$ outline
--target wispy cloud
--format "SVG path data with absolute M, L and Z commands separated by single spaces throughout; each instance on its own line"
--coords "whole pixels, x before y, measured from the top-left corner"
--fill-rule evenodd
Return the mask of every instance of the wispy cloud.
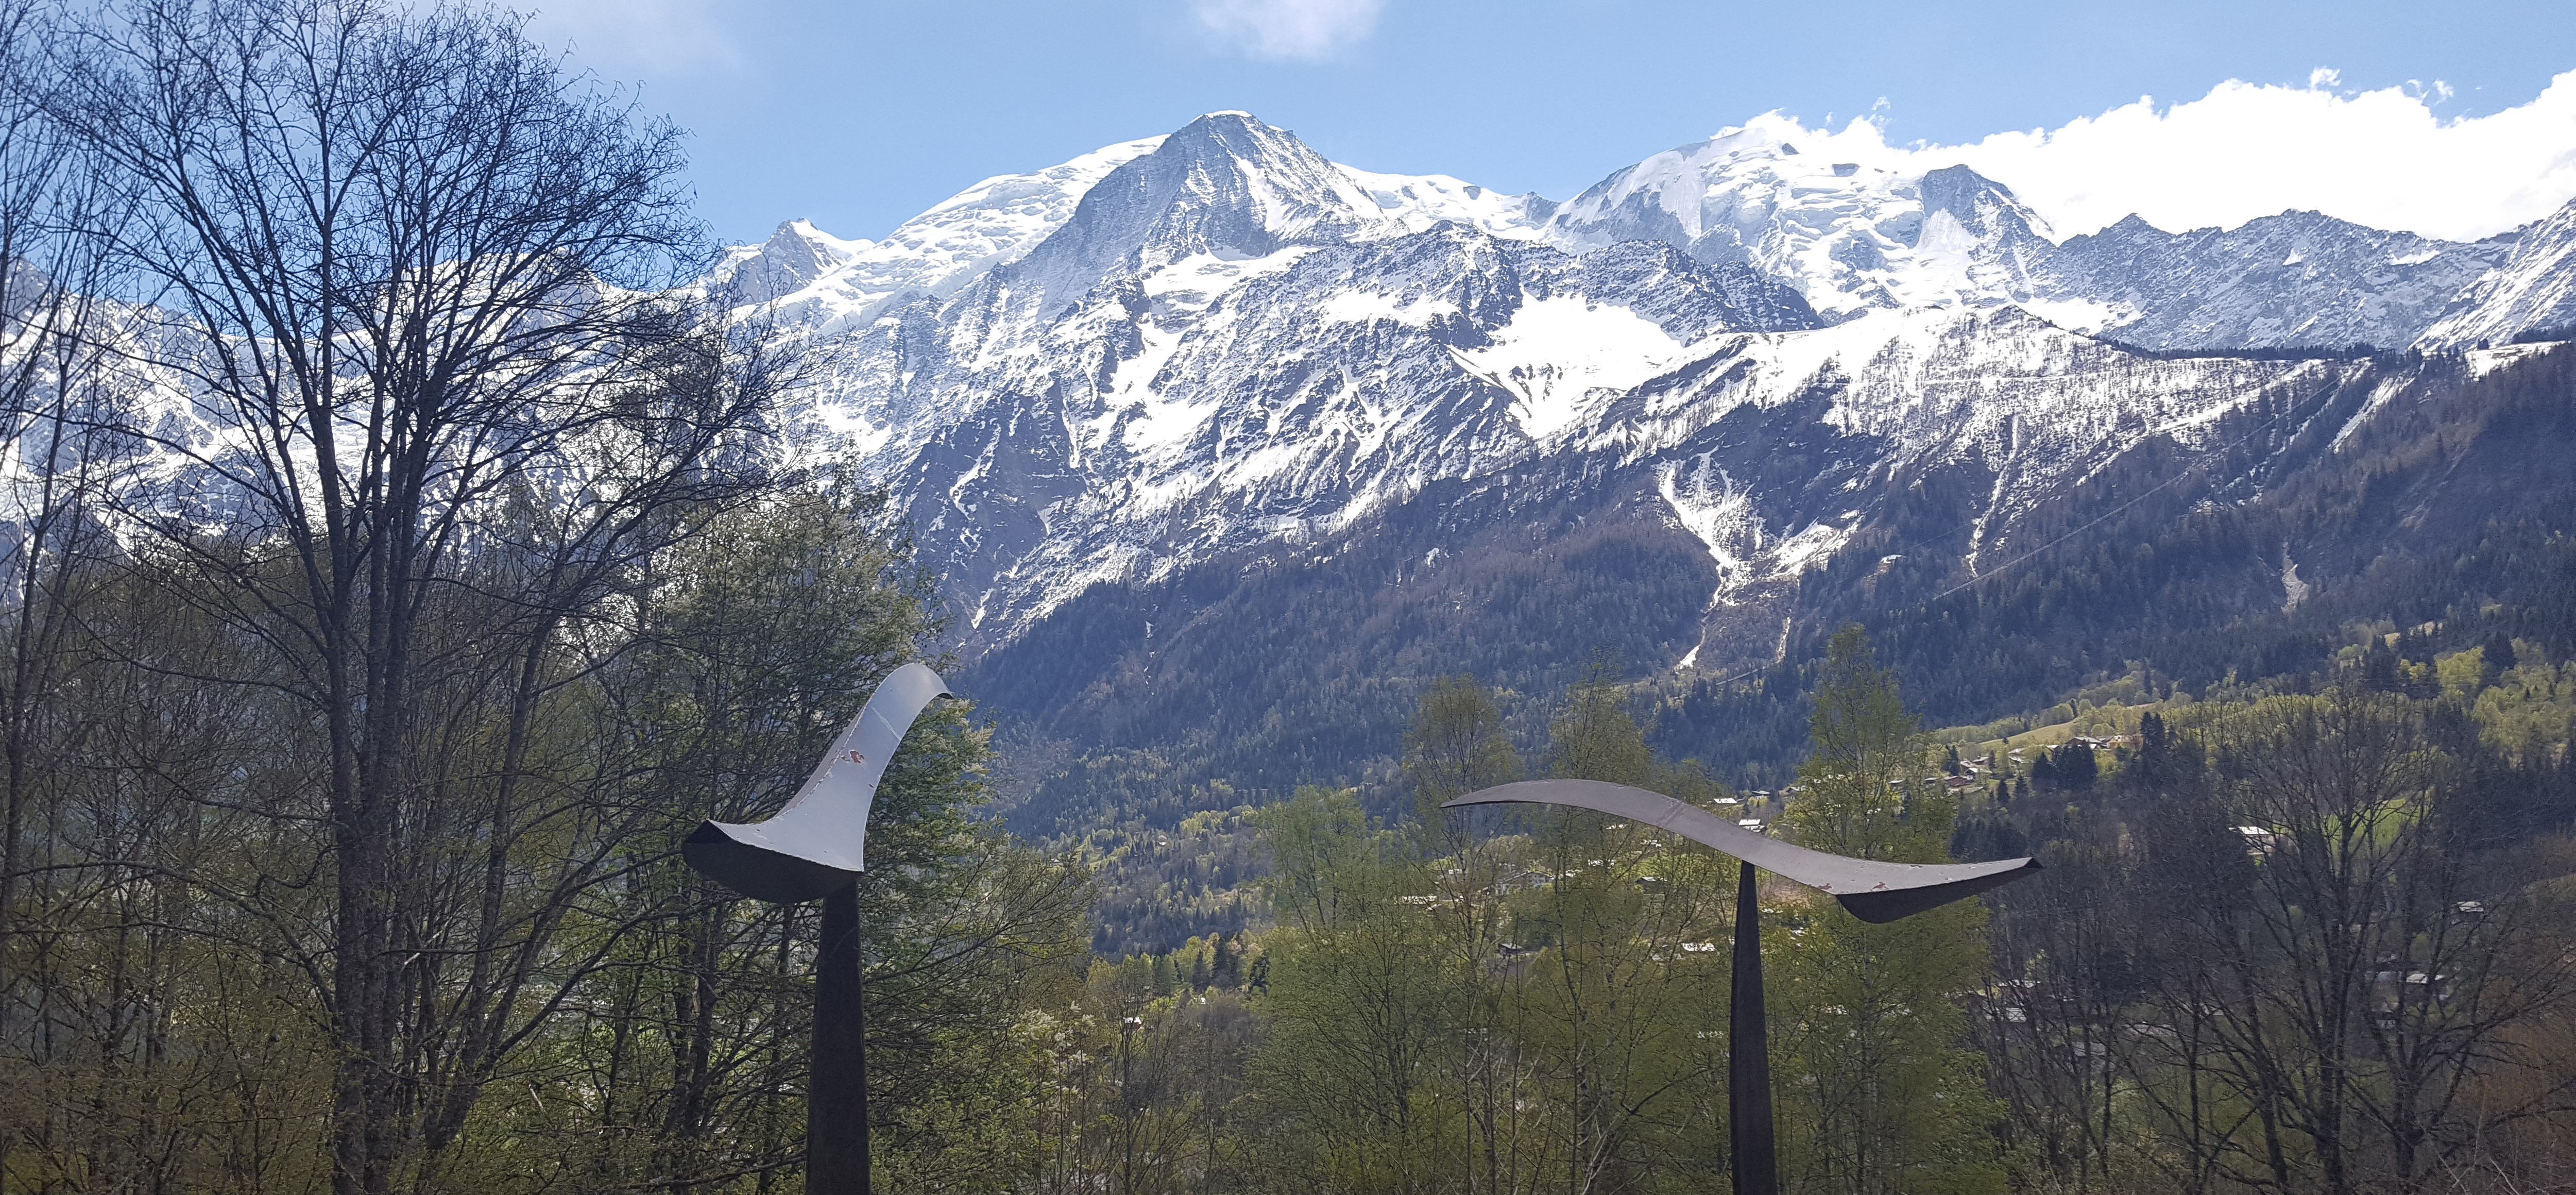
M 1192 12 L 1201 26 L 1227 48 L 1261 60 L 1312 61 L 1327 59 L 1367 38 L 1374 30 L 1385 0 L 1191 0 Z
M 660 77 L 735 70 L 745 64 L 746 56 L 722 5 L 713 0 L 542 0 L 529 20 L 529 35 L 542 44 L 559 48 L 570 45 L 578 63 L 613 78 L 644 74 Z
M 2288 209 L 2315 210 L 2359 223 L 2452 239 L 2472 239 L 2506 231 L 2546 215 L 2576 196 L 2576 70 L 2561 75 L 2531 102 L 2477 117 L 2445 119 L 2434 110 L 2453 95 L 2440 81 L 2349 93 L 2337 90 L 2338 73 L 2321 67 L 2305 87 L 2224 82 L 2199 99 L 2160 107 L 2151 97 L 2055 128 L 1998 134 L 1964 145 L 1888 146 L 1867 118 L 1833 131 L 1799 129 L 1802 150 L 1915 171 L 1962 163 L 2010 187 L 2051 221 L 2060 235 L 2094 231 L 2133 212 L 2164 229 L 2228 226 Z M 1795 120 L 1775 114 L 1760 119 L 1797 127 Z

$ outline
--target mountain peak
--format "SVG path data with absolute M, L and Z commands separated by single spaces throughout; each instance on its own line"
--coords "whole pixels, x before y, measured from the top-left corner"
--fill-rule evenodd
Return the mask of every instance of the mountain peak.
M 1918 184 L 1927 225 L 1935 214 L 1947 214 L 1977 239 L 2018 238 L 2041 234 L 2046 222 L 2014 195 L 2008 187 L 1978 174 L 1964 163 L 1927 172 Z
M 1578 253 L 1629 240 L 1652 239 L 1678 244 L 1703 263 L 1748 265 L 1794 282 L 1820 313 L 1836 319 L 1874 308 L 1950 302 L 1969 291 L 2022 292 L 2016 255 L 2045 244 L 2044 222 L 2006 188 L 1960 165 L 1917 176 L 1799 153 L 1790 138 L 1808 133 L 1787 119 L 1770 114 L 1696 144 L 1661 153 L 1614 174 L 1559 210 L 1546 229 L 1549 242 Z
M 1200 253 L 1235 259 L 1267 256 L 1292 241 L 1345 239 L 1387 222 L 1358 181 L 1284 130 L 1237 111 L 1203 115 L 1168 136 L 1151 152 L 1117 167 L 1086 193 L 1070 219 L 1014 269 L 1017 281 L 1052 305 L 1084 293 L 1103 278 Z
M 727 281 L 737 302 L 745 304 L 768 304 L 804 289 L 831 271 L 851 261 L 873 245 L 870 241 L 847 241 L 823 232 L 803 217 L 781 222 L 758 249 L 737 250 Z

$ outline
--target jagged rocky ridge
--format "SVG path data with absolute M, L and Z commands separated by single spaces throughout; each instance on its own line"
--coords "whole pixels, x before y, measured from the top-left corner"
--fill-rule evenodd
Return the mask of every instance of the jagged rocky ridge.
M 1181 708 L 1116 694 L 1200 692 L 1183 673 L 1221 674 L 1209 651 L 1320 651 L 1402 689 L 1405 677 L 1466 667 L 1533 678 L 1593 645 L 1617 646 L 1633 672 L 1727 673 L 1773 662 L 1824 608 L 1812 580 L 1830 570 L 1925 571 L 1945 587 L 1975 581 L 2061 536 L 2088 483 L 2145 465 L 2239 499 L 2274 481 L 2314 419 L 2361 420 L 2427 349 L 2453 373 L 2499 369 L 2521 350 L 2484 347 L 2576 320 L 2576 215 L 2470 245 L 2377 231 L 2309 212 L 2169 234 L 2135 219 L 2061 242 L 2004 186 L 1959 166 L 1912 177 L 1816 159 L 1758 127 L 1653 157 L 1560 206 L 1443 178 L 1367 174 L 1326 161 L 1291 135 L 1235 112 L 1036 172 L 983 182 L 878 243 L 835 240 L 799 222 L 729 256 L 708 283 L 773 314 L 832 365 L 804 425 L 893 488 L 958 606 L 962 649 L 992 698 L 1084 742 L 1171 743 L 1233 718 L 1319 716 L 1255 684 Z M 1403 552 L 1342 581 L 1393 614 L 1373 658 L 1302 640 L 1275 609 L 1195 600 L 1183 627 L 1148 610 L 1178 593 L 1382 555 Z M 1444 613 L 1403 591 L 1489 583 L 1581 557 L 1608 587 L 1624 575 L 1650 596 L 1489 622 L 1461 595 Z M 1929 481 L 1957 507 L 1940 537 L 1884 552 Z M 1386 743 L 1323 737 L 1271 768 L 1325 775 Z M 2406 362 L 2261 350 L 2356 344 L 2418 351 Z M 1120 714 L 1070 734 L 1076 710 Z

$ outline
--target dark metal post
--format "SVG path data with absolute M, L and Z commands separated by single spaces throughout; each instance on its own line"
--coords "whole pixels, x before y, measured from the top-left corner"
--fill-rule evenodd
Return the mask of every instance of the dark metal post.
M 810 1195 L 871 1195 L 865 1054 L 862 941 L 856 884 L 864 869 L 865 838 L 874 797 L 888 763 L 911 726 L 934 699 L 948 694 L 944 680 L 923 664 L 907 662 L 882 680 L 796 794 L 776 814 L 759 823 L 704 822 L 681 845 L 688 865 L 742 896 L 774 904 L 823 900 L 807 1099 L 806 1192 Z
M 1777 1195 L 1778 1187 L 1772 1096 L 1760 951 L 1756 870 L 1752 864 L 1741 862 L 1732 957 L 1729 1039 L 1730 1051 L 1730 1150 L 1734 1195 Z
M 1644 789 L 1599 781 L 1556 779 L 1502 784 L 1444 802 L 1443 809 L 1489 804 L 1534 803 L 1589 809 L 1653 826 L 1718 849 L 1741 860 L 1733 954 L 1730 1015 L 1730 1148 L 1734 1195 L 1777 1195 L 1779 1187 L 1761 964 L 1756 863 L 1782 877 L 1832 895 L 1850 914 L 1871 925 L 1888 923 L 2028 876 L 2041 866 L 2031 858 L 1969 864 L 1902 864 L 1832 855 L 1766 836 L 1737 820 Z
M 851 883 L 823 896 L 814 1011 L 813 1046 L 809 1072 L 806 1195 L 870 1195 L 870 1156 L 867 1108 L 861 940 L 856 885 Z

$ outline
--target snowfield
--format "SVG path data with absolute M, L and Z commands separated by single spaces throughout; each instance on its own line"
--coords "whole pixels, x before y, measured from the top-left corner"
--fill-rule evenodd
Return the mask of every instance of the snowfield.
M 1348 529 L 1437 482 L 1517 475 L 1538 464 L 1649 470 L 1659 515 L 1703 544 L 1720 576 L 1712 611 L 1825 563 L 1869 516 L 1870 498 L 1829 510 L 1760 480 L 1759 448 L 1730 443 L 1740 424 L 1790 411 L 1831 439 L 1850 488 L 1947 462 L 1986 470 L 1993 480 L 1960 568 L 1972 578 L 2030 508 L 2147 440 L 2207 453 L 2226 421 L 2282 387 L 2335 385 L 2348 363 L 2187 353 L 2351 344 L 2454 351 L 2576 322 L 2576 207 L 2510 236 L 2454 245 L 2293 211 L 2237 227 L 2168 233 L 2133 219 L 2063 243 L 2004 185 L 1958 166 L 1910 177 L 1806 154 L 1762 124 L 1648 158 L 1565 203 L 1501 194 L 1453 178 L 1369 173 L 1327 161 L 1288 133 L 1236 112 L 1032 172 L 985 180 L 876 241 L 840 239 L 799 220 L 728 254 L 704 284 L 822 356 L 827 380 L 800 397 L 799 425 L 894 489 L 968 619 L 970 653 L 1006 642 L 1097 581 L 1152 580 L 1201 559 Z

